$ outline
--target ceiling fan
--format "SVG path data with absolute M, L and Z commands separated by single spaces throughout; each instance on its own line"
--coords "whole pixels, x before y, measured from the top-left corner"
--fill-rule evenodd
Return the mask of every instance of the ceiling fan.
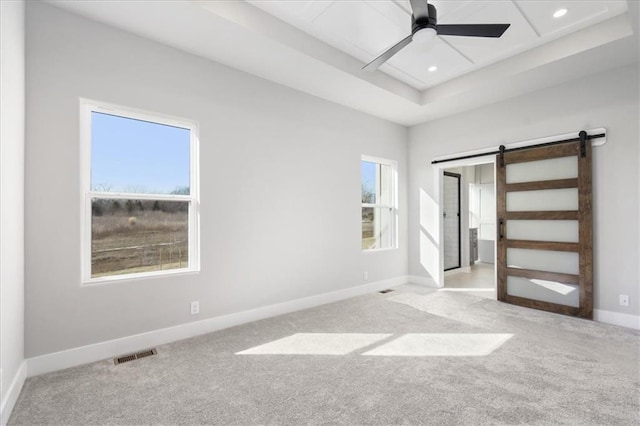
M 413 11 L 411 19 L 411 34 L 384 52 L 368 64 L 362 68 L 369 71 L 375 70 L 414 40 L 419 41 L 427 41 L 431 39 L 436 35 L 499 38 L 510 26 L 510 24 L 459 24 L 437 25 L 437 12 L 435 6 L 428 4 L 428 0 L 410 0 L 411 6 Z

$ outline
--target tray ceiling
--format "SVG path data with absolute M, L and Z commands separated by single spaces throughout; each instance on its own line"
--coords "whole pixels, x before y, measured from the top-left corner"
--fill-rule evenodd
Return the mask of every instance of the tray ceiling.
M 425 45 L 414 41 L 379 69 L 419 90 L 423 90 L 571 33 L 627 12 L 627 2 L 611 0 L 601 1 L 534 1 L 528 0 L 470 1 L 452 1 L 434 0 L 430 2 L 438 9 L 438 22 L 442 24 L 499 23 L 508 23 L 512 25 L 500 39 L 440 36 Z M 342 1 L 313 0 L 309 1 L 291 0 L 276 1 L 246 0 L 252 5 L 325 42 L 366 64 L 386 49 L 410 34 L 411 22 L 411 9 L 409 0 Z M 562 17 L 554 18 L 554 11 L 565 8 L 568 12 Z
M 482 106 L 562 83 L 569 80 L 638 62 L 640 48 L 638 36 L 639 2 L 612 0 L 518 0 L 432 1 L 438 9 L 438 23 L 511 23 L 510 27 L 501 39 L 473 39 L 461 37 L 438 37 L 429 45 L 412 44 L 375 72 L 363 71 L 362 67 L 388 47 L 409 34 L 410 16 L 409 2 L 404 0 L 305 1 L 183 0 L 162 1 L 152 0 L 45 0 L 56 6 L 91 19 L 292 88 L 390 121 L 409 126 Z M 562 7 L 568 9 L 565 16 L 553 19 L 553 13 Z

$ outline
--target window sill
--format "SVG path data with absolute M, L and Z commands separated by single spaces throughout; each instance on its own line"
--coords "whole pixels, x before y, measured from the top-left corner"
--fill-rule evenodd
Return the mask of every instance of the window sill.
M 389 248 L 371 249 L 362 249 L 362 252 L 363 254 L 368 253 L 376 253 L 393 251 L 398 250 L 398 247 L 393 247 Z
M 199 268 L 184 268 L 182 269 L 136 273 L 112 276 L 107 276 L 95 278 L 91 278 L 82 280 L 82 286 L 90 286 L 132 281 L 141 280 L 152 278 L 160 278 L 179 275 L 189 275 L 201 272 Z

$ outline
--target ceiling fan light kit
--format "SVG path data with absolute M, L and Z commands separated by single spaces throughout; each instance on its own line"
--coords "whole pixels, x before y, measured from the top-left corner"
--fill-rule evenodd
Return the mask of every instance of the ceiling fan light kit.
M 427 0 L 421 0 L 420 5 L 425 4 L 426 8 L 421 6 L 414 6 L 414 1 L 411 2 L 413 12 L 411 18 L 411 22 L 412 36 L 424 29 L 430 29 L 437 32 L 437 11 L 435 6 L 427 3 Z
M 435 28 L 423 28 L 419 30 L 412 34 L 412 41 L 420 43 L 429 43 L 437 34 Z
M 501 37 L 511 24 L 459 24 L 437 25 L 437 11 L 434 5 L 429 4 L 427 0 L 410 0 L 413 13 L 411 17 L 411 34 L 388 49 L 368 64 L 362 68 L 369 71 L 374 71 L 405 47 L 413 41 L 421 43 L 427 43 L 433 39 L 436 35 L 449 36 L 484 37 L 497 38 Z

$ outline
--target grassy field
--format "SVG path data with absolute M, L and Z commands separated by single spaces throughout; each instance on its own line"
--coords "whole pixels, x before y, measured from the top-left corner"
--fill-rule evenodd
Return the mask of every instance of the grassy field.
M 188 212 L 139 211 L 128 213 L 124 211 L 118 211 L 107 214 L 94 215 L 92 219 L 92 277 L 181 268 L 188 267 Z
M 376 243 L 376 239 L 374 235 L 374 226 L 373 221 L 363 220 L 362 225 L 362 249 L 368 249 L 372 247 Z

